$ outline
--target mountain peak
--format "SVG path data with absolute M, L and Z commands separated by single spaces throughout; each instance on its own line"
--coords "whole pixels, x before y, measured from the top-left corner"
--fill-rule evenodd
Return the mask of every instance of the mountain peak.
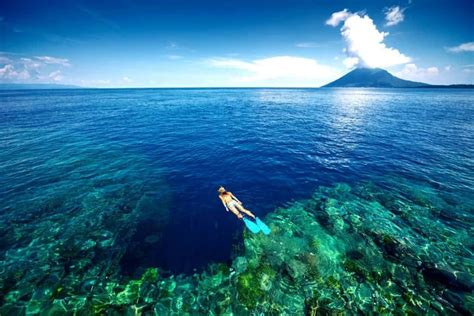
M 427 83 L 415 82 L 401 79 L 390 74 L 387 70 L 379 68 L 356 68 L 340 78 L 324 86 L 325 87 L 369 87 L 392 88 L 397 88 L 420 87 L 429 86 Z

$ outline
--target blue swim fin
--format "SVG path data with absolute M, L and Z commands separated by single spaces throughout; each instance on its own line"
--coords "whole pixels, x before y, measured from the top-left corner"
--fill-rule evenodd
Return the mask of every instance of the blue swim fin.
M 271 230 L 266 224 L 257 217 L 256 218 L 256 222 L 258 226 L 265 235 L 266 235 L 270 234 Z
M 243 220 L 247 228 L 253 233 L 258 233 L 260 231 L 260 227 L 255 223 L 247 219 L 248 218 L 243 218 Z

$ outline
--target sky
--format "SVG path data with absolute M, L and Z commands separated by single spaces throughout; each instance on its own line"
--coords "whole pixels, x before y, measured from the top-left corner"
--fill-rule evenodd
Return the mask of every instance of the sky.
M 336 79 L 356 67 L 381 67 L 402 78 L 435 84 L 474 83 L 474 0 L 341 1 L 337 0 L 206 1 L 162 0 L 68 1 L 15 0 L 0 2 L 0 83 L 46 83 L 69 84 L 88 87 L 318 87 Z

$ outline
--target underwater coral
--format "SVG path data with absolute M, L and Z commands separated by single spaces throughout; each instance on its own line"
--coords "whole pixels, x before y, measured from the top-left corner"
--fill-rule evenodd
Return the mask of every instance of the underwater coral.
M 319 187 L 310 198 L 294 202 L 269 214 L 265 220 L 273 231 L 269 236 L 243 231 L 243 245 L 235 254 L 231 265 L 213 263 L 204 272 L 191 275 L 172 275 L 156 267 L 148 267 L 137 280 L 121 274 L 119 261 L 125 250 L 118 239 L 125 243 L 128 237 L 120 227 L 131 225 L 131 218 L 145 202 L 139 202 L 135 208 L 124 205 L 108 205 L 105 198 L 99 194 L 85 196 L 83 202 L 92 213 L 96 207 L 117 209 L 115 231 L 104 230 L 108 225 L 87 221 L 88 214 L 83 214 L 72 223 L 62 222 L 61 217 L 49 218 L 34 225 L 24 225 L 32 218 L 24 217 L 9 225 L 2 223 L 2 246 L 15 245 L 2 254 L 0 263 L 1 315 L 37 314 L 54 315 L 70 314 L 145 315 L 245 315 L 250 314 L 281 315 L 420 314 L 437 315 L 472 314 L 474 310 L 474 256 L 472 201 L 456 202 L 430 186 L 394 179 L 399 185 L 389 188 L 369 182 L 351 185 L 342 183 L 329 187 Z M 62 226 L 85 226 L 69 231 Z M 56 207 L 52 200 L 45 208 Z M 28 238 L 28 233 L 40 237 Z

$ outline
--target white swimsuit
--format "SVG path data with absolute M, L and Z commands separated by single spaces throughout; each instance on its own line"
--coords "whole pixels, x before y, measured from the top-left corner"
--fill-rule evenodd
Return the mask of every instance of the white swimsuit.
M 237 207 L 237 203 L 238 204 L 235 200 L 233 200 L 229 201 L 227 204 L 226 202 L 227 207 Z

